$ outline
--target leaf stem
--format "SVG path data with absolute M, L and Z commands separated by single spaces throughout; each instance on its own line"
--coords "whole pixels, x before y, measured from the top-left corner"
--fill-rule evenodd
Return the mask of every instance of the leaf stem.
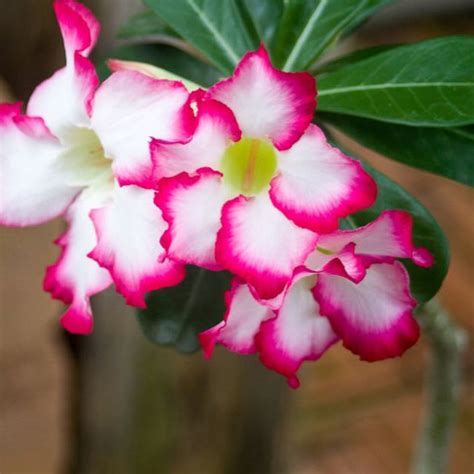
M 426 401 L 421 429 L 412 468 L 412 474 L 441 474 L 446 472 L 450 446 L 458 409 L 462 376 L 462 357 L 467 344 L 467 336 L 465 331 L 454 324 L 447 313 L 436 300 L 432 300 L 423 306 L 419 311 L 418 318 L 428 342 L 430 350 L 430 364 L 425 381 Z

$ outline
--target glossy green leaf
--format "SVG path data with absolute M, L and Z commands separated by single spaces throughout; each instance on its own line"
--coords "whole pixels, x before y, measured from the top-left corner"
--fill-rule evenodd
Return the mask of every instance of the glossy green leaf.
M 343 67 L 360 61 L 400 46 L 399 44 L 392 44 L 388 45 L 380 45 L 355 51 L 344 56 L 338 57 L 329 61 L 319 64 L 313 69 L 310 71 L 318 77 L 321 74 L 334 72 Z
M 147 63 L 162 68 L 205 87 L 212 85 L 221 77 L 221 73 L 213 67 L 198 60 L 182 51 L 167 45 L 148 45 L 131 45 L 122 47 L 110 54 L 110 58 L 127 60 Z M 105 65 L 101 65 L 98 69 L 102 80 L 106 78 L 109 73 Z
M 344 66 L 334 72 L 318 76 L 318 107 L 320 111 L 334 112 L 415 126 L 441 126 L 446 127 L 463 125 L 474 123 L 474 37 L 444 37 L 391 49 L 358 62 Z
M 410 260 L 402 260 L 410 275 L 411 290 L 418 303 L 422 304 L 432 298 L 438 291 L 447 273 L 450 257 L 448 243 L 446 237 L 434 218 L 426 208 L 410 194 L 397 184 L 364 162 L 364 168 L 377 180 L 378 190 L 378 196 L 375 204 L 369 209 L 355 214 L 344 220 L 343 225 L 348 228 L 353 228 L 365 225 L 374 220 L 386 209 L 401 209 L 410 212 L 413 217 L 413 241 L 418 246 L 426 247 L 434 256 L 434 265 L 430 268 L 422 268 L 415 265 Z
M 283 13 L 284 5 L 284 0 L 240 0 L 245 7 L 253 23 L 254 28 L 257 32 L 259 41 L 263 41 L 267 48 L 271 51 L 273 42 L 277 29 Z
M 128 19 L 120 28 L 118 33 L 118 37 L 123 39 L 138 38 L 151 35 L 155 36 L 159 35 L 172 36 L 176 36 L 176 33 L 162 20 L 151 10 L 147 10 L 137 14 Z
M 283 16 L 276 35 L 274 46 L 272 50 L 276 65 L 287 71 L 307 70 L 314 62 L 347 28 L 351 28 L 357 23 L 370 15 L 378 8 L 390 2 L 392 0 L 286 0 Z
M 317 116 L 322 120 L 334 126 L 363 145 L 399 162 L 437 174 L 474 187 L 474 126 L 452 128 L 424 127 L 413 127 L 386 123 L 363 118 L 334 114 L 321 113 Z
M 185 352 L 193 352 L 199 348 L 199 343 L 197 337 L 199 333 L 213 326 L 222 320 L 225 312 L 224 299 L 224 293 L 230 286 L 231 275 L 226 272 L 213 272 L 195 267 L 188 267 L 185 280 L 179 285 L 174 287 L 158 290 L 147 295 L 147 309 L 137 311 L 137 317 L 141 328 L 146 337 L 156 344 L 171 346 L 175 346 L 178 351 Z
M 257 45 L 253 36 L 249 31 L 241 14 L 240 9 L 235 0 L 145 0 L 146 4 L 175 31 L 201 51 L 224 73 L 230 73 L 243 55 L 249 50 L 255 49 Z

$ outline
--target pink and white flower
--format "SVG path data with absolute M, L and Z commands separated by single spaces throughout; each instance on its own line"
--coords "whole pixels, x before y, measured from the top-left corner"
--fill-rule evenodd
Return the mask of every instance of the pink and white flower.
M 314 79 L 307 73 L 287 73 L 273 68 L 265 50 L 263 46 L 257 51 L 246 54 L 231 77 L 221 81 L 205 92 L 196 95 L 198 108 L 196 130 L 191 138 L 179 141 L 153 140 L 151 148 L 155 179 L 159 180 L 156 202 L 169 227 L 162 239 L 167 255 L 178 262 L 194 264 L 210 269 L 226 268 L 251 284 L 262 298 L 271 298 L 280 293 L 291 277 L 294 268 L 303 263 L 316 244 L 317 234 L 336 230 L 339 219 L 371 205 L 376 195 L 375 183 L 359 164 L 328 144 L 321 130 L 311 123 L 316 105 L 316 91 Z
M 62 318 L 62 325 L 72 332 L 87 333 L 93 328 L 89 297 L 115 282 L 117 290 L 133 305 L 144 306 L 144 293 L 150 290 L 176 284 L 184 277 L 184 270 L 180 264 L 158 258 L 164 252 L 158 240 L 167 226 L 153 202 L 154 193 L 148 141 L 151 136 L 167 140 L 187 140 L 194 129 L 194 117 L 187 90 L 180 82 L 155 79 L 139 72 L 125 69 L 115 72 L 100 86 L 94 67 L 88 57 L 99 35 L 99 24 L 89 10 L 74 0 L 55 0 L 54 8 L 64 42 L 67 65 L 38 86 L 29 101 L 26 116 L 22 113 L 20 104 L 0 104 L 0 224 L 12 226 L 37 225 L 64 214 L 69 224 L 68 230 L 56 242 L 62 249 L 58 261 L 47 270 L 43 287 L 53 295 L 71 306 Z
M 419 336 L 419 327 L 412 313 L 416 303 L 410 293 L 408 272 L 396 258 L 411 258 L 417 265 L 428 267 L 434 262 L 427 249 L 415 247 L 412 242 L 412 217 L 404 211 L 386 211 L 375 221 L 364 227 L 353 230 L 343 230 L 320 236 L 317 247 L 308 257 L 304 265 L 296 269 L 291 280 L 280 295 L 272 300 L 262 300 L 252 288 L 240 281 L 235 281 L 226 298 L 227 310 L 223 321 L 199 336 L 206 357 L 210 357 L 216 343 L 220 344 L 232 351 L 244 354 L 258 352 L 261 360 L 267 367 L 284 375 L 292 388 L 299 385 L 297 371 L 304 360 L 317 360 L 332 345 L 339 340 L 362 360 L 372 361 L 398 356 L 414 344 Z

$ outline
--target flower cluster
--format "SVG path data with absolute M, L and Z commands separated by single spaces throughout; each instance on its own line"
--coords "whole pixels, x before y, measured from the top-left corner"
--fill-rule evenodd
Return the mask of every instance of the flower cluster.
M 190 90 L 178 81 L 157 78 L 150 67 L 114 60 L 111 76 L 100 85 L 88 55 L 96 42 L 100 26 L 91 13 L 75 0 L 55 0 L 54 7 L 65 45 L 66 66 L 36 88 L 23 115 L 20 104 L 0 104 L 0 223 L 12 226 L 34 225 L 64 214 L 70 226 L 56 242 L 62 248 L 58 261 L 47 269 L 43 288 L 70 306 L 60 320 L 68 331 L 85 334 L 93 330 L 89 297 L 113 284 L 128 304 L 143 308 L 146 292 L 181 283 L 188 263 L 213 271 L 228 270 L 236 276 L 225 298 L 227 309 L 222 322 L 199 335 L 205 354 L 210 356 L 216 343 L 243 354 L 258 352 L 264 365 L 283 374 L 293 388 L 299 384 L 296 372 L 304 360 L 315 360 L 337 340 L 366 361 L 399 355 L 417 340 L 419 329 L 411 313 L 416 303 L 410 295 L 408 274 L 397 258 L 407 258 L 422 266 L 431 266 L 433 257 L 424 249 L 414 247 L 411 236 L 412 218 L 402 210 L 386 211 L 373 223 L 355 230 L 339 230 L 339 220 L 372 205 L 376 197 L 376 184 L 358 163 L 330 145 L 319 128 L 311 123 L 316 106 L 316 84 L 308 73 L 288 73 L 273 68 L 264 46 L 245 55 L 230 78 L 224 79 L 207 90 Z

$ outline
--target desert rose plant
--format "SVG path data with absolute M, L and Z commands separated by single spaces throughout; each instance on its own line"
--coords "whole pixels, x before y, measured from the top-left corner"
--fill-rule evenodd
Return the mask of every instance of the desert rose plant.
M 276 0 L 145 0 L 149 9 L 124 25 L 120 34 L 137 44 L 117 50 L 98 75 L 89 55 L 99 36 L 99 24 L 91 12 L 76 0 L 56 0 L 53 5 L 64 43 L 66 65 L 37 87 L 24 110 L 21 104 L 0 104 L 0 223 L 9 226 L 37 225 L 63 214 L 69 226 L 56 242 L 62 248 L 58 261 L 46 270 L 44 289 L 69 306 L 60 321 L 69 332 L 88 335 L 94 328 L 90 297 L 113 284 L 128 304 L 140 308 L 136 315 L 146 337 L 189 353 L 201 347 L 208 358 L 217 344 L 240 354 L 258 353 L 263 365 L 283 375 L 294 389 L 300 384 L 297 372 L 303 362 L 317 360 L 338 341 L 363 360 L 374 361 L 399 356 L 417 342 L 420 331 L 415 311 L 420 311 L 420 324 L 437 332 L 422 306 L 436 295 L 449 266 L 449 251 L 444 233 L 423 205 L 385 176 L 339 147 L 334 128 L 392 159 L 472 186 L 474 147 L 474 38 L 457 36 L 406 45 L 371 48 L 329 61 L 320 58 L 331 47 L 389 0 L 282 1 Z M 140 43 L 143 36 L 158 38 L 156 44 Z

